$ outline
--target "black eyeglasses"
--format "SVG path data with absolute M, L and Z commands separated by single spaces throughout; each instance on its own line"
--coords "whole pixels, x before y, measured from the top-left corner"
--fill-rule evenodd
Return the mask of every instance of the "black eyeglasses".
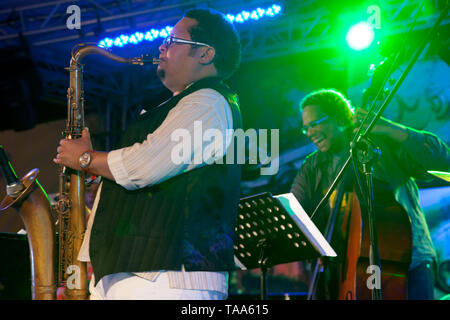
M 163 45 L 167 48 L 169 48 L 172 43 L 191 44 L 189 45 L 201 46 L 212 47 L 209 45 L 204 43 L 187 40 L 179 38 L 172 36 L 167 36 L 163 41 Z
M 315 127 L 324 121 L 328 119 L 328 116 L 324 116 L 324 117 L 317 120 L 311 121 L 309 125 L 303 126 L 301 130 L 304 135 L 307 135 L 307 132 L 309 128 L 313 128 Z

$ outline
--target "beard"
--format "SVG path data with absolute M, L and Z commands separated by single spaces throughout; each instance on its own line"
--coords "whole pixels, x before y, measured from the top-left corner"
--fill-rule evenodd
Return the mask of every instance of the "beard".
M 165 78 L 165 70 L 158 68 L 156 73 L 160 80 L 164 80 Z

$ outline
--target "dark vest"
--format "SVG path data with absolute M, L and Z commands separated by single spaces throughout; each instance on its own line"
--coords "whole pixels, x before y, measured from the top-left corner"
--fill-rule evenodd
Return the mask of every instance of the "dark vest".
M 97 283 L 105 275 L 122 272 L 136 272 L 162 270 L 180 270 L 183 264 L 186 271 L 230 271 L 235 269 L 233 243 L 235 239 L 234 233 L 240 190 L 241 166 L 237 164 L 226 164 L 225 159 L 222 164 L 207 165 L 176 176 L 156 185 L 130 191 L 112 181 L 105 179 L 90 238 L 90 257 Z M 224 96 L 232 110 L 234 129 L 242 128 L 242 123 L 237 96 L 217 78 L 207 78 L 195 83 L 181 93 L 142 115 L 127 129 L 120 143 L 119 148 L 128 146 L 145 140 L 148 134 L 156 130 L 164 120 L 171 109 L 175 107 L 181 98 L 202 88 L 212 88 Z

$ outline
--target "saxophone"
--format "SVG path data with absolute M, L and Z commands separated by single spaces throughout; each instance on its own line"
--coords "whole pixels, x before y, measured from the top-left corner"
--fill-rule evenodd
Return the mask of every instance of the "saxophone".
M 86 226 L 85 217 L 85 187 L 84 172 L 61 166 L 59 173 L 59 198 L 55 208 L 57 214 L 58 242 L 58 259 L 55 259 L 56 243 L 55 223 L 53 218 L 51 204 L 45 191 L 37 180 L 39 169 L 33 169 L 20 180 L 16 176 L 2 146 L 0 146 L 0 168 L 7 182 L 7 195 L 0 204 L 0 211 L 13 207 L 18 211 L 24 223 L 27 232 L 30 251 L 32 287 L 32 300 L 56 300 L 56 285 L 64 287 L 67 298 L 71 300 L 82 300 L 88 298 L 87 281 L 87 267 L 85 262 L 81 262 L 77 259 L 83 240 Z M 75 139 L 80 138 L 85 125 L 84 118 L 84 106 L 82 72 L 81 59 L 90 54 L 98 54 L 117 62 L 137 65 L 158 64 L 159 60 L 146 54 L 138 58 L 123 58 L 113 54 L 102 48 L 92 45 L 77 45 L 77 50 L 72 53 L 69 70 L 70 74 L 70 86 L 67 92 L 67 107 L 68 115 L 63 137 L 67 139 Z
M 58 258 L 58 284 L 65 287 L 68 299 L 77 300 L 87 299 L 87 268 L 86 263 L 77 260 L 78 255 L 83 241 L 86 226 L 85 209 L 85 195 L 84 172 L 74 170 L 61 166 L 59 177 L 59 198 L 56 208 L 58 216 L 58 233 L 59 239 Z M 68 116 L 63 136 L 67 139 L 77 139 L 81 137 L 81 133 L 85 126 L 82 69 L 81 60 L 86 56 L 92 54 L 100 55 L 117 62 L 136 65 L 143 65 L 149 63 L 156 64 L 160 61 L 145 54 L 139 58 L 125 58 L 115 55 L 104 49 L 94 45 L 77 45 L 76 51 L 72 53 L 69 70 L 70 74 L 70 86 L 67 92 L 67 110 Z

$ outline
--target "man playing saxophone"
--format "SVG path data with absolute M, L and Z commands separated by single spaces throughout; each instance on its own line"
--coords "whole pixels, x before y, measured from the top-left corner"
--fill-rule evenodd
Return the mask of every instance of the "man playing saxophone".
M 190 10 L 176 25 L 161 45 L 157 73 L 161 81 L 174 94 L 169 100 L 143 113 L 125 131 L 117 148 L 109 152 L 92 151 L 89 131 L 84 129 L 81 138 L 61 140 L 54 163 L 104 177 L 94 204 L 79 257 L 83 261 L 91 261 L 94 273 L 90 286 L 91 299 L 225 299 L 228 294 L 228 272 L 234 269 L 233 239 L 239 194 L 241 167 L 237 164 L 211 164 L 211 160 L 223 159 L 225 151 L 231 143 L 231 139 L 226 138 L 223 147 L 202 139 L 202 146 L 195 143 L 190 153 L 182 155 L 184 161 L 173 161 L 173 151 L 177 143 L 172 137 L 177 128 L 192 133 L 196 125 L 201 124 L 203 132 L 209 129 L 220 130 L 225 138 L 225 130 L 241 128 L 241 119 L 237 97 L 222 81 L 236 70 L 240 61 L 240 42 L 237 32 L 221 13 L 209 10 Z M 209 158 L 201 155 L 203 150 L 208 150 Z M 199 158 L 203 161 L 191 161 Z

